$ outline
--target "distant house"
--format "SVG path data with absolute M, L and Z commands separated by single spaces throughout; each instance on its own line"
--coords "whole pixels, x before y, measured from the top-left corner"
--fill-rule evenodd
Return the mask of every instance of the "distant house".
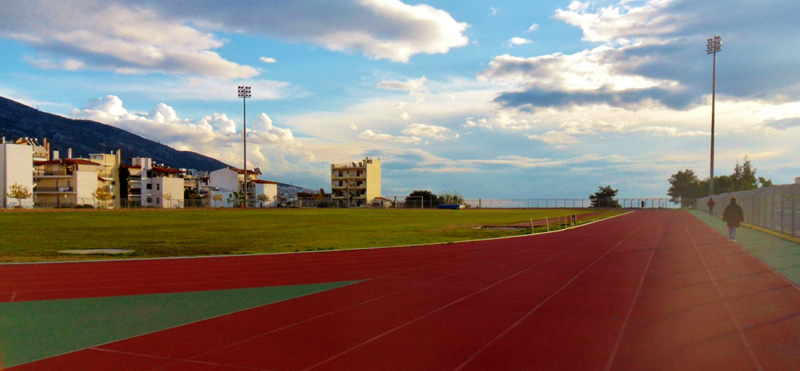
M 244 188 L 245 170 L 229 166 L 228 167 L 212 171 L 209 175 L 209 185 L 211 198 L 210 205 L 217 207 L 240 207 L 244 193 Z M 257 168 L 252 170 L 247 170 L 247 188 L 248 204 L 252 207 L 275 207 L 276 205 L 278 191 L 277 189 L 278 183 L 270 181 L 258 179 L 258 175 L 262 175 L 261 169 Z M 261 194 L 269 198 L 267 202 L 258 200 Z M 222 195 L 222 201 L 214 201 L 214 195 Z
M 5 208 L 19 207 L 30 208 L 33 206 L 34 198 L 18 200 L 8 197 L 11 186 L 18 184 L 24 187 L 30 192 L 33 192 L 34 187 L 33 178 L 31 172 L 33 161 L 33 151 L 31 146 L 6 143 L 4 139 L 0 145 L 0 207 Z
M 392 207 L 393 203 L 390 199 L 382 197 L 375 197 L 370 204 L 371 207 L 376 208 L 388 208 Z

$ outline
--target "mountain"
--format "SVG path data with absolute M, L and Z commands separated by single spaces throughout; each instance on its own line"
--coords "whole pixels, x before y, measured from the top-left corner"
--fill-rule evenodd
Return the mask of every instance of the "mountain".
M 8 142 L 23 137 L 42 139 L 47 138 L 52 150 L 59 150 L 62 157 L 66 156 L 67 149 L 71 147 L 73 156 L 87 158 L 94 153 L 109 153 L 118 149 L 122 151 L 123 163 L 130 164 L 130 157 L 150 157 L 155 162 L 171 167 L 211 171 L 223 168 L 227 165 L 213 158 L 189 151 L 180 151 L 115 127 L 88 120 L 75 120 L 44 112 L 0 96 L 0 136 L 4 136 Z

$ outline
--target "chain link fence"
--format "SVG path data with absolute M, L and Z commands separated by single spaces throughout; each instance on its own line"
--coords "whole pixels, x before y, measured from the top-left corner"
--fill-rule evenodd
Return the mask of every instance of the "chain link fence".
M 715 216 L 721 216 L 726 206 L 730 203 L 730 199 L 735 196 L 738 204 L 744 209 L 745 222 L 755 226 L 795 237 L 800 235 L 800 184 L 792 184 L 788 185 L 779 185 L 748 191 L 734 192 L 697 199 L 697 209 L 708 211 Z M 709 210 L 708 202 L 711 197 L 715 202 L 714 210 Z

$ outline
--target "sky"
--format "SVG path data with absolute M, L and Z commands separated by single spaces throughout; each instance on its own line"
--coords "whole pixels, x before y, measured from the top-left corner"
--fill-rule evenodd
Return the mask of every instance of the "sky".
M 778 184 L 793 183 L 800 172 L 800 31 L 800 2 L 792 0 L 752 1 L 665 0 L 559 1 L 481 1 L 317 0 L 220 2 L 209 0 L 182 1 L 110 0 L 94 1 L 0 0 L 0 95 L 65 117 L 101 121 L 178 149 L 196 151 L 237 167 L 243 166 L 243 122 L 246 118 L 248 167 L 261 167 L 264 179 L 330 190 L 330 164 L 381 157 L 383 196 L 403 196 L 416 189 L 459 192 L 467 198 L 584 198 L 609 184 L 624 198 L 666 197 L 668 178 L 679 170 L 692 169 L 701 179 L 709 176 L 713 56 L 706 53 L 707 38 L 722 35 L 723 49 L 716 56 L 715 175 L 728 174 L 747 156 L 760 175 Z M 238 85 L 252 86 L 252 97 L 244 101 L 236 96 Z

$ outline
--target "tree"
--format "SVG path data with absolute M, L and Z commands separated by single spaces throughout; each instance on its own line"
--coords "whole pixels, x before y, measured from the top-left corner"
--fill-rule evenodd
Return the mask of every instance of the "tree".
M 100 201 L 104 208 L 106 207 L 106 202 L 114 198 L 114 196 L 112 192 L 106 189 L 102 188 L 98 188 L 95 192 L 92 193 L 92 196 L 99 201 Z
M 700 181 L 692 170 L 688 169 L 684 171 L 678 171 L 678 173 L 672 175 L 668 180 L 671 185 L 667 193 L 671 197 L 669 201 L 676 203 L 680 202 L 682 207 L 691 207 L 695 206 L 696 200 L 703 192 Z
M 406 197 L 407 201 L 406 202 L 408 205 L 409 199 L 414 201 L 411 202 L 416 202 L 416 198 L 417 199 L 421 198 L 423 207 L 427 206 L 432 207 L 438 206 L 439 202 L 437 196 L 432 193 L 431 191 L 427 190 L 415 190 Z
M 238 207 L 244 204 L 244 193 L 236 192 L 232 192 L 229 196 L 227 200 L 230 203 L 234 204 L 234 207 Z
M 221 194 L 214 194 L 212 197 L 212 198 L 214 202 L 214 207 L 217 207 L 217 203 L 222 201 L 223 197 L 223 195 Z
M 173 195 L 172 197 L 171 193 L 165 193 L 167 194 L 163 194 L 163 197 L 164 201 L 168 201 L 169 203 L 168 209 L 169 208 L 171 208 L 171 202 L 173 198 Z
M 452 190 L 454 191 L 443 191 L 438 194 L 438 200 L 441 204 L 454 205 L 452 204 L 459 205 L 464 204 L 464 198 L 458 191 Z
M 200 197 L 197 189 L 195 188 L 185 188 L 184 191 L 184 199 L 199 199 Z
M 731 175 L 714 176 L 714 195 L 740 191 L 745 191 L 772 186 L 772 181 L 763 177 L 756 177 L 757 169 L 753 167 L 749 159 L 745 156 L 744 161 L 741 165 L 737 162 Z M 695 206 L 695 199 L 707 196 L 710 184 L 708 178 L 699 181 L 692 170 L 687 169 L 684 171 L 680 171 L 669 178 L 670 186 L 667 194 L 672 197 L 670 201 L 676 203 L 680 200 L 682 207 L 691 207 Z
M 597 208 L 604 207 L 617 208 L 621 207 L 621 206 L 616 199 L 614 199 L 619 189 L 612 189 L 610 185 L 604 187 L 599 185 L 599 191 L 594 194 L 589 196 L 591 203 L 591 207 Z
M 264 194 L 258 194 L 256 197 L 257 200 L 261 202 L 261 207 L 265 206 L 264 205 L 264 203 L 269 203 L 270 199 L 270 198 L 268 195 Z
M 24 186 L 17 183 L 15 183 L 9 187 L 10 192 L 6 194 L 9 198 L 16 199 L 19 206 L 21 206 L 21 201 L 28 198 L 32 197 L 32 193 L 28 189 L 28 188 Z

